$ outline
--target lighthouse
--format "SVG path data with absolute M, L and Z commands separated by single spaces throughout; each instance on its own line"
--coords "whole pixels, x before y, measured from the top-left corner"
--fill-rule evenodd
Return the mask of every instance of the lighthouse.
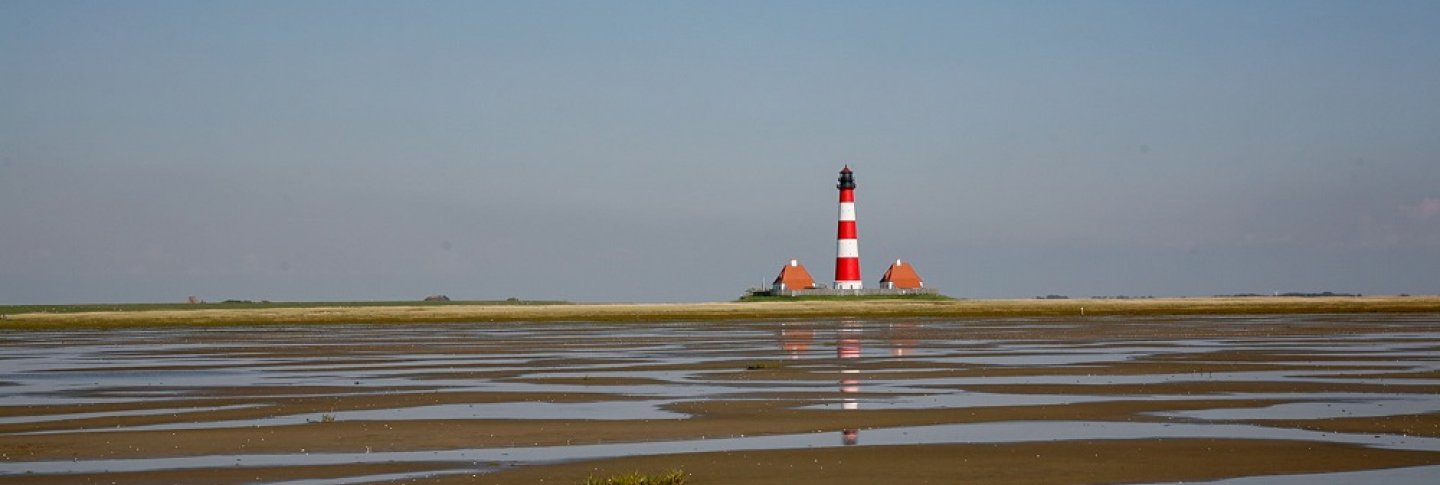
M 852 172 L 846 164 L 840 172 L 838 188 L 839 192 L 839 215 L 834 289 L 857 290 L 862 289 L 856 222 L 854 194 L 855 184 Z

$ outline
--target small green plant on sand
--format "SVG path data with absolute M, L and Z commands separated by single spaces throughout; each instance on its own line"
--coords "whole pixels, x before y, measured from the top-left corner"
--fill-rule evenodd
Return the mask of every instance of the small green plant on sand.
M 646 475 L 637 471 L 626 474 L 615 475 L 605 478 L 588 477 L 583 485 L 682 485 L 686 483 L 690 475 L 679 468 L 663 474 L 655 475 Z
M 758 362 L 752 362 L 746 366 L 746 370 L 751 370 L 772 369 L 779 368 L 783 366 L 782 362 L 766 361 L 762 361 Z

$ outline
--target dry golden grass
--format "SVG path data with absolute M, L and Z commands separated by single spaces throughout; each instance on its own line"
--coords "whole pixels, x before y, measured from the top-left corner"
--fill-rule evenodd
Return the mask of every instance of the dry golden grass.
M 63 313 L 28 313 L 9 315 L 0 324 L 0 329 L 39 329 L 77 327 L 182 326 L 327 323 L 386 323 L 488 321 L 631 321 L 825 318 L 1072 316 L 1140 315 L 1372 313 L 1440 312 L 1440 296 L 1374 296 L 1366 297 L 1216 297 L 1194 298 L 1041 300 L 1037 299 L 926 301 L 898 300 L 626 304 L 504 305 L 478 305 L 347 307 L 322 306 L 301 308 L 160 310 Z

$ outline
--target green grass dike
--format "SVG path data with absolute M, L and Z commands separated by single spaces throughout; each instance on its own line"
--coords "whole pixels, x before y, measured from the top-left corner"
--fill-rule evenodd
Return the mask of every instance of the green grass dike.
M 736 301 L 745 302 L 776 302 L 799 301 L 815 301 L 819 302 L 828 301 L 838 302 L 851 301 L 955 301 L 955 298 L 935 293 L 930 294 L 888 295 L 802 295 L 792 296 L 770 295 L 761 295 L 749 294 L 741 297 Z

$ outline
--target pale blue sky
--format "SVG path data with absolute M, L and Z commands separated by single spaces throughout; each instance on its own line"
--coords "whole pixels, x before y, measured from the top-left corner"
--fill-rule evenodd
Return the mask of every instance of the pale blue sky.
M 959 297 L 1175 295 L 1287 291 L 1440 294 L 1440 2 L 1059 2 L 67 2 L 0 1 L 0 303 L 175 301 L 186 297 L 288 300 L 411 299 L 438 292 L 465 299 L 518 297 L 605 301 L 725 300 L 769 279 L 792 256 L 827 283 L 833 274 L 836 171 L 847 162 L 855 169 L 864 280 L 872 286 L 893 258 L 910 259 L 929 284 Z

